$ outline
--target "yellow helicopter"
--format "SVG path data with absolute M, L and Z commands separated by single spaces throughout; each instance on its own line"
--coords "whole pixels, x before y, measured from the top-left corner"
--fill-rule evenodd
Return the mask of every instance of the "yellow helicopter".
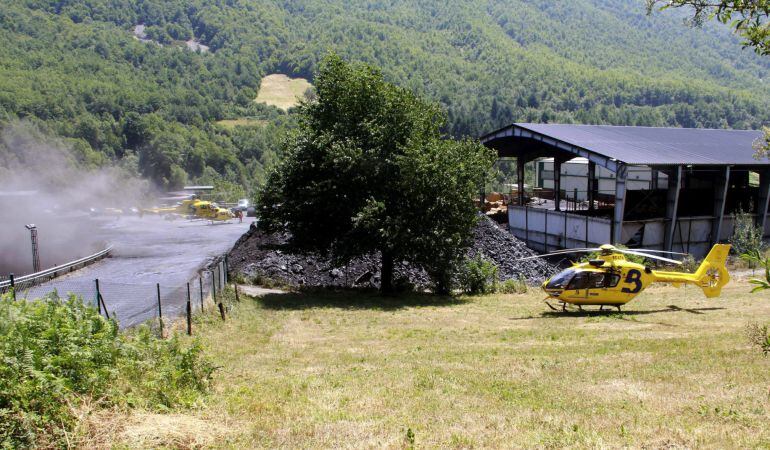
M 718 244 L 714 246 L 695 272 L 691 273 L 653 270 L 648 266 L 628 261 L 624 255 L 634 255 L 680 265 L 680 261 L 655 255 L 651 253 L 681 254 L 672 252 L 638 249 L 622 249 L 606 243 L 598 248 L 564 250 L 525 259 L 572 253 L 599 253 L 596 257 L 586 262 L 575 264 L 571 267 L 555 275 L 543 283 L 542 288 L 547 294 L 546 303 L 552 310 L 558 310 L 547 300 L 559 300 L 563 311 L 567 311 L 567 304 L 574 304 L 581 310 L 584 305 L 598 305 L 602 311 L 605 306 L 616 307 L 619 312 L 622 306 L 633 299 L 652 283 L 659 282 L 670 283 L 678 288 L 683 284 L 693 284 L 701 288 L 707 298 L 719 297 L 723 286 L 729 282 L 730 277 L 725 265 L 731 246 L 727 244 Z
M 213 221 L 228 221 L 236 217 L 229 209 L 219 207 L 216 203 L 202 200 L 194 195 L 190 199 L 186 199 L 174 206 L 165 208 L 152 208 L 143 210 L 144 212 L 158 214 L 177 215 L 195 219 L 201 219 Z
M 196 217 L 212 221 L 228 221 L 235 218 L 235 216 L 231 210 L 219 207 L 215 202 L 199 201 L 192 204 L 193 213 Z

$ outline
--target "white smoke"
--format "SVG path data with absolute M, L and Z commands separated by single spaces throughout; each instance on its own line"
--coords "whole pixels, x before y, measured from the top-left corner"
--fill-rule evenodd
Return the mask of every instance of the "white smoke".
M 35 224 L 38 229 L 41 265 L 45 268 L 64 263 L 100 250 L 103 245 L 96 231 L 98 223 L 91 217 L 89 209 L 119 208 L 124 210 L 141 205 L 151 191 L 149 183 L 131 174 L 127 169 L 113 166 L 90 169 L 81 168 L 90 164 L 64 139 L 48 137 L 29 122 L 14 122 L 0 129 L 0 275 L 30 273 L 32 269 L 30 234 L 24 225 Z

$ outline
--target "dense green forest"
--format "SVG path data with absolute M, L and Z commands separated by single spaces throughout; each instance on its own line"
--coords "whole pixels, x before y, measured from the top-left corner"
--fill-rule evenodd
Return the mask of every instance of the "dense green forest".
M 701 29 L 687 28 L 676 14 L 646 16 L 643 0 L 495 0 L 464 2 L 429 0 L 385 1 L 310 0 L 284 1 L 216 0 L 0 0 L 0 122 L 22 119 L 33 122 L 46 133 L 68 139 L 83 165 L 104 165 L 116 160 L 167 188 L 187 182 L 227 183 L 249 187 L 264 180 L 265 169 L 277 158 L 282 132 L 294 126 L 292 114 L 254 103 L 261 77 L 274 72 L 312 79 L 319 60 L 330 50 L 348 59 L 380 66 L 387 79 L 439 102 L 448 112 L 447 134 L 477 136 L 511 121 L 603 123 L 630 125 L 754 128 L 770 122 L 769 59 L 740 48 L 739 40 L 717 23 Z M 242 117 L 262 119 L 253 126 L 228 128 L 217 125 L 216 120 Z M 0 165 L 13 162 L 13 147 L 0 140 Z M 189 51 L 183 43 L 193 38 L 208 46 L 210 51 Z M 142 23 L 149 41 L 139 41 L 131 32 Z

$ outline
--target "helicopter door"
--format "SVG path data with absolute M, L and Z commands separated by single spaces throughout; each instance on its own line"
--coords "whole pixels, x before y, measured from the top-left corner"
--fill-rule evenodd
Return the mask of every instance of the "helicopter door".
M 607 299 L 607 292 L 611 289 L 617 287 L 621 277 L 617 273 L 597 272 L 591 272 L 589 277 L 587 297 L 590 299 L 594 299 L 600 303 Z
M 589 276 L 589 272 L 582 271 L 578 271 L 570 281 L 565 290 L 565 299 L 582 303 L 588 298 Z

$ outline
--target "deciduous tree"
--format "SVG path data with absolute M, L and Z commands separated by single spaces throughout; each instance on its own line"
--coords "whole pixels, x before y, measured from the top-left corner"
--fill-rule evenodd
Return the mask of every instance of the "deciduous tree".
M 382 264 L 381 286 L 385 293 L 392 289 L 394 263 L 404 260 L 422 264 L 435 279 L 438 291 L 447 291 L 450 271 L 468 244 L 476 218 L 473 199 L 483 175 L 491 166 L 494 157 L 490 150 L 471 140 L 456 141 L 443 137 L 440 131 L 446 117 L 437 104 L 427 102 L 410 92 L 386 82 L 378 70 L 368 66 L 348 64 L 336 55 L 329 55 L 323 61 L 316 79 L 317 100 L 300 105 L 298 132 L 286 142 L 284 160 L 270 176 L 258 199 L 261 228 L 270 231 L 288 228 L 292 235 L 291 242 L 299 248 L 331 254 L 340 261 L 371 252 L 380 252 Z
M 694 25 L 700 25 L 705 21 L 715 18 L 725 24 L 729 24 L 740 35 L 745 39 L 745 45 L 754 48 L 757 53 L 764 55 L 770 55 L 770 0 L 647 0 L 648 13 L 657 7 L 661 9 L 688 7 L 694 11 L 690 21 Z

